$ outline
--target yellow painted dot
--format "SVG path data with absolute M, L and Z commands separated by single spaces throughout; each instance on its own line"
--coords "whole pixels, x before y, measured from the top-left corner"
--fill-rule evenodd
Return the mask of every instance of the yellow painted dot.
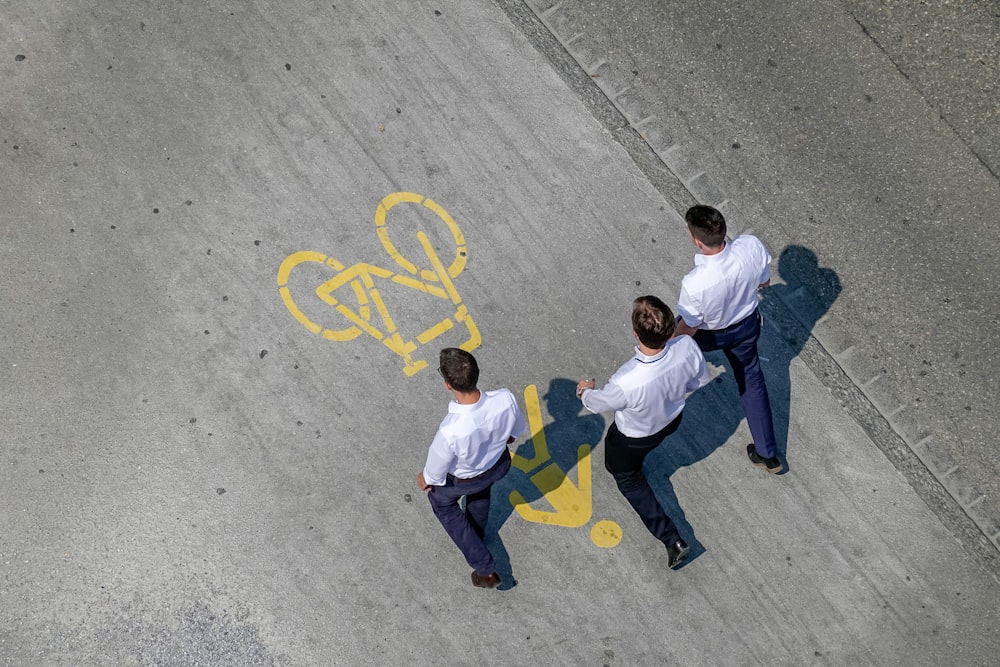
M 595 545 L 604 548 L 612 548 L 616 546 L 621 542 L 622 536 L 622 532 L 621 528 L 617 523 L 607 520 L 600 520 L 591 528 L 591 538 Z

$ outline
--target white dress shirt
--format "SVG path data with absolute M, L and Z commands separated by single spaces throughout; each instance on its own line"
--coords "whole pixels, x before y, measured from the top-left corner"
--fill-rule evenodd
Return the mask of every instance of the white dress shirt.
M 682 280 L 678 306 L 678 312 L 686 324 L 695 328 L 711 330 L 723 329 L 748 317 L 758 306 L 757 288 L 770 280 L 770 265 L 771 257 L 760 240 L 751 235 L 742 235 L 726 243 L 722 251 L 713 255 L 695 255 L 695 267 Z
M 498 460 L 508 445 L 508 438 L 524 435 L 528 429 L 527 424 L 512 393 L 506 389 L 482 392 L 479 401 L 474 404 L 461 404 L 453 400 L 449 403 L 448 414 L 442 422 L 429 449 L 423 473 L 425 484 L 437 486 L 445 484 L 447 473 L 459 478 L 471 478 L 489 470 Z
M 708 383 L 711 378 L 702 352 L 690 336 L 682 335 L 671 339 L 663 350 L 652 356 L 645 355 L 636 346 L 636 355 L 616 372 L 602 389 L 585 389 L 580 397 L 585 408 L 594 413 L 615 410 L 615 422 L 622 434 L 628 437 L 637 438 L 655 434 L 676 418 L 684 408 L 686 395 Z

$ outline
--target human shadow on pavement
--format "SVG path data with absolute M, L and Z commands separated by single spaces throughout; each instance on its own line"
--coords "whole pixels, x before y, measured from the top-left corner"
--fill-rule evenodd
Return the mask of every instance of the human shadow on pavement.
M 694 527 L 689 523 L 670 479 L 679 469 L 692 465 L 706 458 L 730 439 L 744 417 L 738 399 L 731 395 L 736 393 L 735 382 L 725 374 L 714 379 L 707 385 L 691 394 L 686 402 L 680 427 L 646 458 L 643 472 L 667 515 L 671 517 L 682 537 L 690 547 L 689 555 L 677 569 L 682 569 L 707 550 L 698 539 Z M 726 362 L 721 352 L 712 352 L 705 357 L 716 366 Z
M 775 336 L 775 328 L 765 315 L 765 328 L 760 340 L 759 349 L 768 389 L 778 449 L 788 468 L 788 439 L 791 391 L 790 364 L 799 355 L 814 325 L 828 310 L 842 289 L 834 270 L 819 267 L 815 253 L 805 247 L 794 245 L 785 248 L 779 257 L 778 272 L 785 284 L 776 284 L 761 291 L 761 311 L 767 313 L 779 313 L 794 317 L 795 326 L 779 326 L 780 337 Z M 675 521 L 682 536 L 692 547 L 685 566 L 705 551 L 687 520 L 669 480 L 677 470 L 702 460 L 731 439 L 744 419 L 735 381 L 724 354 L 717 351 L 705 354 L 710 364 L 724 368 L 724 372 L 688 398 L 681 427 L 647 458 L 645 468 L 649 481 L 666 512 Z M 746 461 L 747 470 L 756 470 Z
M 671 479 L 678 470 L 698 463 L 723 446 L 731 443 L 745 419 L 732 373 L 724 354 L 718 350 L 704 355 L 710 364 L 724 370 L 707 385 L 688 396 L 680 428 L 665 440 L 646 460 L 645 471 L 650 484 L 668 515 L 674 520 L 682 537 L 691 547 L 690 554 L 678 570 L 695 561 L 706 549 L 696 536 L 696 529 L 688 521 L 674 490 Z M 788 380 L 788 366 L 796 354 L 783 342 L 765 334 L 761 339 L 759 350 L 765 370 L 779 451 L 784 454 L 785 433 L 788 429 L 788 407 L 790 391 Z M 753 466 L 747 458 L 744 447 L 750 440 L 748 432 L 745 438 L 737 443 L 739 467 L 733 470 L 733 474 L 768 475 L 763 469 Z M 724 479 L 717 484 L 726 485 Z
M 797 245 L 789 245 L 781 252 L 778 262 L 778 274 L 784 282 L 761 290 L 761 312 L 776 315 L 774 324 L 783 323 L 787 326 L 778 326 L 782 338 L 775 341 L 774 330 L 765 319 L 765 330 L 761 338 L 761 356 L 770 397 L 778 449 L 787 466 L 791 392 L 790 366 L 792 360 L 800 354 L 817 322 L 825 315 L 840 294 L 841 284 L 837 273 L 832 269 L 819 267 L 817 258 L 813 250 Z M 789 321 L 785 314 L 794 318 L 794 322 Z
M 494 556 L 502 582 L 498 588 L 504 590 L 516 585 L 509 556 L 498 534 L 499 529 L 515 510 L 509 498 L 512 491 L 520 494 L 524 500 L 542 508 L 545 502 L 535 503 L 544 495 L 530 477 L 547 465 L 557 465 L 561 475 L 579 481 L 579 446 L 588 445 L 591 452 L 590 468 L 592 476 L 607 475 L 602 456 L 594 457 L 593 452 L 598 443 L 603 443 L 608 424 L 602 416 L 588 413 L 575 395 L 576 381 L 555 378 L 542 398 L 552 421 L 543 428 L 549 457 L 526 472 L 512 466 L 510 473 L 493 487 L 490 521 L 487 532 L 487 544 Z M 689 397 L 680 428 L 647 457 L 643 470 L 657 498 L 691 548 L 686 564 L 705 551 L 687 519 L 669 478 L 680 468 L 696 463 L 728 441 L 743 417 L 732 378 L 721 376 Z M 635 516 L 634 528 L 626 539 L 644 540 L 654 546 L 655 540 Z M 533 457 L 538 436 L 532 433 L 532 438 L 517 448 L 517 455 L 529 459 Z M 627 513 L 634 513 L 626 500 L 615 489 L 616 502 L 621 502 Z M 716 364 L 726 363 L 722 353 L 711 353 L 718 356 Z
M 544 426 L 544 435 L 549 457 L 527 472 L 513 467 L 506 477 L 493 486 L 490 521 L 487 531 L 487 544 L 497 563 L 501 591 L 511 588 L 517 584 L 507 551 L 498 534 L 500 528 L 515 510 L 509 498 L 512 491 L 520 494 L 525 501 L 537 505 L 543 494 L 531 479 L 532 475 L 547 465 L 556 464 L 562 475 L 579 481 L 579 446 L 587 444 L 591 452 L 605 437 L 607 423 L 603 417 L 585 411 L 575 393 L 576 381 L 555 378 L 542 398 L 553 422 Z M 728 394 L 730 390 L 735 395 L 735 383 L 728 377 L 729 388 L 722 376 L 689 397 L 680 428 L 647 457 L 643 470 L 659 501 L 691 548 L 686 564 L 705 551 L 687 520 L 670 481 L 673 473 L 706 457 L 730 438 L 743 417 L 738 400 Z M 533 457 L 538 436 L 533 432 L 532 438 L 518 447 L 517 454 L 528 459 Z M 603 458 L 591 456 L 591 475 L 606 475 Z M 636 517 L 636 539 L 656 543 Z M 616 490 L 616 496 L 630 514 L 634 511 Z M 726 363 L 722 353 L 718 354 L 717 364 Z
M 551 381 L 546 392 L 539 397 L 552 421 L 545 424 L 543 433 L 532 432 L 529 439 L 517 446 L 516 456 L 535 462 L 526 472 L 513 465 L 509 473 L 492 487 L 490 520 L 487 528 L 486 542 L 496 561 L 502 582 L 498 588 L 502 590 L 512 588 L 516 583 L 508 553 L 497 532 L 515 510 L 510 498 L 512 492 L 518 492 L 525 502 L 543 506 L 535 502 L 543 498 L 543 493 L 531 478 L 542 470 L 555 465 L 558 469 L 551 469 L 563 478 L 578 479 L 578 451 L 581 445 L 587 445 L 592 451 L 604 436 L 605 420 L 602 416 L 587 412 L 575 395 L 576 381 L 557 377 Z M 596 462 L 591 460 L 592 474 L 598 474 Z M 546 511 L 557 508 L 544 507 Z

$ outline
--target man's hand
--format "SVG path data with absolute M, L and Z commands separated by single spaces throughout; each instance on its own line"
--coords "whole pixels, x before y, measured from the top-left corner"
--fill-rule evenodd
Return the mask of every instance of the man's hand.
M 428 491 L 432 488 L 431 485 L 427 484 L 424 477 L 422 470 L 417 476 L 416 481 L 419 488 L 424 491 Z
M 673 338 L 682 335 L 688 335 L 693 336 L 698 330 L 697 328 L 687 325 L 683 319 L 679 319 L 676 324 L 674 334 L 670 337 Z
M 582 400 L 582 395 L 585 389 L 591 389 L 591 390 L 596 388 L 595 379 L 589 380 L 580 380 L 577 385 L 576 392 L 577 398 Z

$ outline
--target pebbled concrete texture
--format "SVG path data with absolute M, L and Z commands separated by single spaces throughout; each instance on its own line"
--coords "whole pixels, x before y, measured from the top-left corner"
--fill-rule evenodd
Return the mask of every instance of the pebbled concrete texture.
M 690 564 L 674 573 L 602 468 L 600 439 L 610 417 L 581 414 L 568 389 L 579 376 L 605 379 L 632 352 L 627 322 L 631 298 L 651 291 L 671 301 L 693 254 L 678 221 L 685 187 L 671 185 L 666 196 L 631 157 L 642 149 L 623 125 L 610 131 L 507 14 L 489 2 L 213 3 L 169 6 L 51 2 L 8 2 L 0 12 L 0 70 L 10 85 L 2 104 L 0 259 L 5 269 L 0 326 L 5 443 L 0 461 L 0 661 L 12 665 L 665 664 L 981 664 L 997 653 L 996 582 L 879 448 L 807 357 L 813 341 L 781 317 L 796 294 L 775 291 L 762 350 L 790 471 L 772 477 L 746 463 L 746 433 L 728 373 L 691 398 L 681 431 L 650 460 L 648 476 L 694 548 Z M 455 302 L 386 277 L 434 274 L 426 248 L 460 266 L 453 285 L 479 332 L 483 387 L 538 388 L 551 459 L 579 486 L 584 464 L 593 470 L 590 518 L 575 528 L 528 522 L 509 504 L 509 492 L 519 490 L 539 509 L 550 509 L 526 474 L 513 474 L 495 491 L 492 547 L 501 562 L 506 591 L 479 591 L 413 482 L 448 399 L 432 369 L 436 350 L 468 339 Z M 454 325 L 412 351 L 431 364 L 408 375 L 402 358 L 366 331 L 346 340 L 351 323 L 315 290 L 350 268 L 371 279 L 398 329 L 409 340 L 447 317 Z M 328 260 L 294 273 L 288 284 L 325 338 L 298 322 L 279 292 L 279 266 L 300 250 Z M 401 203 L 378 229 L 377 206 L 399 190 L 433 198 L 452 218 L 462 238 L 427 209 Z M 389 326 L 364 287 L 336 295 L 375 328 Z M 602 550 L 589 537 L 599 519 L 619 524 L 623 542 Z
M 604 71 L 591 70 L 595 82 L 647 138 L 651 148 L 697 200 L 738 210 L 738 229 L 747 218 L 774 247 L 804 247 L 815 253 L 813 263 L 837 274 L 836 293 L 799 270 L 779 270 L 784 279 L 809 288 L 827 312 L 814 333 L 848 374 L 993 546 L 983 551 L 978 537 L 962 529 L 962 538 L 985 559 L 995 562 L 1000 536 L 1000 467 L 991 435 L 997 366 L 986 352 L 994 347 L 996 300 L 990 264 L 999 240 L 986 212 L 999 204 L 992 146 L 1000 137 L 990 120 L 997 108 L 979 83 L 996 78 L 997 34 L 995 16 L 974 2 L 931 8 L 873 3 L 791 3 L 776 11 L 762 3 L 624 3 L 528 2 L 584 68 L 597 59 Z M 625 105 L 619 90 L 630 90 Z M 805 306 L 807 325 L 815 322 Z
M 897 67 L 900 73 L 918 89 L 924 98 L 970 150 L 994 176 L 1000 175 L 1000 134 L 997 130 L 998 55 L 1000 50 L 1000 13 L 995 4 L 974 2 L 968 0 L 929 4 L 895 3 L 889 4 L 850 0 L 844 4 L 862 29 Z

